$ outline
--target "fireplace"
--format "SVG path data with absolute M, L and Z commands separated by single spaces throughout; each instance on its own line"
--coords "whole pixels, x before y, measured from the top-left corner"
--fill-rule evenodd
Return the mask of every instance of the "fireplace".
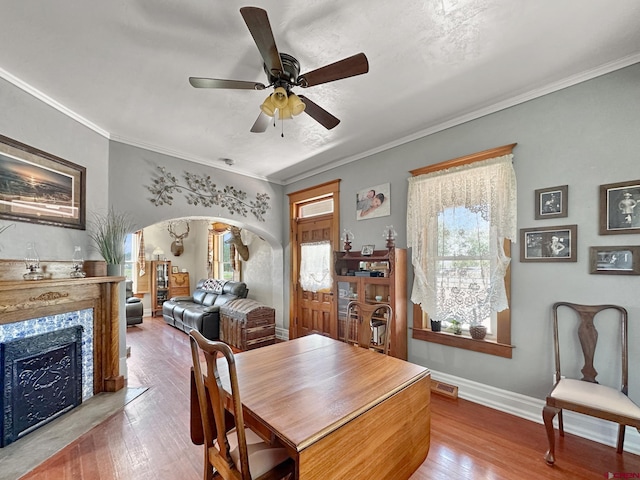
M 42 324 L 51 325 L 50 318 L 62 315 L 66 317 L 76 311 L 83 318 L 88 318 L 85 324 L 85 346 L 92 348 L 92 382 L 88 382 L 84 389 L 92 389 L 87 393 L 114 392 L 124 388 L 124 376 L 120 374 L 119 319 L 121 306 L 118 297 L 119 283 L 124 281 L 124 277 L 87 277 L 82 279 L 68 278 L 68 268 L 61 270 L 60 277 L 37 281 L 26 281 L 22 279 L 24 262 L 0 260 L 0 334 L 3 327 L 7 329 L 7 336 L 3 341 L 12 340 L 26 331 L 42 332 L 38 326 Z M 54 263 L 49 261 L 48 270 L 57 272 Z
M 0 403 L 2 415 L 0 426 L 0 447 L 4 447 L 82 403 L 82 325 L 71 327 L 5 342 L 0 344 L 0 354 L 1 380 L 3 393 Z

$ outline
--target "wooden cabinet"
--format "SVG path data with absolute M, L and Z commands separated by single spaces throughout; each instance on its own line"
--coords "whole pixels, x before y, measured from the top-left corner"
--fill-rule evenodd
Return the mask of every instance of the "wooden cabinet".
M 390 331 L 390 355 L 407 360 L 407 322 L 406 249 L 393 248 L 389 250 L 375 250 L 371 256 L 363 256 L 358 252 L 354 253 L 338 251 L 334 252 L 334 266 L 335 270 L 334 295 L 336 301 L 339 339 L 344 339 L 347 321 L 347 306 L 350 301 L 355 300 L 368 303 L 388 303 L 393 310 L 394 316 Z
M 176 272 L 170 274 L 170 293 L 169 297 L 172 298 L 178 296 L 191 296 L 189 273 L 185 272 Z
M 162 314 L 162 306 L 164 301 L 169 299 L 170 291 L 170 277 L 169 273 L 171 269 L 171 261 L 151 261 L 151 304 L 152 316 L 156 316 L 156 314 Z

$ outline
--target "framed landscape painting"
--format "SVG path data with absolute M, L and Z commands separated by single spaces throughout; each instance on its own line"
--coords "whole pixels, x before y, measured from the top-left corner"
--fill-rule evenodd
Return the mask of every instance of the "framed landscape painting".
M 0 135 L 0 218 L 18 221 L 52 225 L 85 230 L 85 185 L 86 169 L 82 167 L 4 136 Z
M 562 226 L 522 229 L 520 231 L 521 252 L 520 257 L 521 262 L 577 262 L 577 225 Z
M 640 180 L 600 185 L 600 235 L 619 234 L 635 234 L 640 233 L 640 206 L 637 205 L 640 201 Z

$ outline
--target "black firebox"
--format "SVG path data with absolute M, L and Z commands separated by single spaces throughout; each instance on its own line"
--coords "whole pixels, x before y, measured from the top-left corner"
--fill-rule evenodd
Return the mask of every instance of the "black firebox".
M 2 393 L 0 400 L 0 447 L 6 446 L 82 403 L 82 334 L 83 326 L 76 326 L 17 339 L 0 344 L 0 361 Z

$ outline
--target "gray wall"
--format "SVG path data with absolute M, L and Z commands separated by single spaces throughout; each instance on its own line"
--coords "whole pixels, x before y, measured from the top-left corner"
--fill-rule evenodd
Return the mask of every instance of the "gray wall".
M 379 248 L 384 246 L 382 232 L 385 225 L 394 224 L 398 233 L 397 246 L 406 246 L 406 199 L 409 170 L 510 143 L 519 143 L 514 152 L 514 162 L 518 183 L 518 228 L 578 224 L 578 263 L 519 263 L 519 243 L 512 246 L 512 342 L 515 346 L 511 360 L 416 340 L 409 340 L 409 359 L 437 371 L 518 393 L 543 399 L 551 386 L 553 369 L 551 357 L 550 306 L 558 300 L 589 304 L 613 303 L 625 306 L 629 311 L 630 365 L 640 364 L 640 301 L 637 294 L 640 278 L 635 276 L 593 275 L 588 274 L 588 247 L 598 245 L 640 245 L 640 235 L 598 235 L 598 197 L 600 184 L 640 179 L 640 138 L 638 134 L 640 105 L 640 63 L 627 68 L 411 142 L 287 186 L 287 193 L 337 178 L 341 178 L 341 228 L 350 228 L 356 237 L 354 248 L 373 243 Z M 356 222 L 354 199 L 360 189 L 387 182 L 391 182 L 391 216 Z M 534 220 L 534 189 L 569 184 L 568 217 L 554 220 Z M 640 379 L 637 375 L 630 380 L 630 397 L 640 402 Z M 613 362 L 604 351 L 600 353 L 605 364 Z M 408 268 L 408 285 L 412 285 L 412 269 Z
M 284 222 L 281 208 L 283 192 L 281 186 L 220 169 L 213 168 L 118 142 L 110 142 L 109 175 L 112 197 L 112 204 L 118 211 L 129 211 L 139 228 L 171 219 L 187 217 L 198 217 L 217 218 L 250 230 L 259 235 L 272 245 L 279 246 L 283 243 L 281 229 L 273 227 Z M 157 166 L 164 167 L 176 177 L 181 185 L 186 185 L 182 176 L 185 171 L 202 176 L 211 176 L 212 181 L 220 189 L 227 185 L 233 186 L 246 192 L 249 201 L 258 193 L 267 193 L 270 197 L 271 208 L 264 217 L 266 221 L 259 221 L 250 211 L 246 217 L 236 214 L 230 215 L 227 210 L 219 206 L 205 207 L 201 205 L 189 205 L 184 197 L 184 193 L 174 192 L 172 205 L 154 206 L 150 200 L 152 195 L 147 189 L 155 175 Z
M 2 110 L 0 117 L 0 134 L 87 168 L 86 190 L 87 194 L 87 212 L 89 219 L 92 212 L 107 205 L 109 187 L 108 168 L 109 143 L 106 138 L 43 103 L 29 94 L 0 78 L 0 103 Z M 87 258 L 100 259 L 99 255 L 90 248 L 90 241 L 85 231 L 74 229 L 0 220 L 3 226 L 14 222 L 15 226 L 0 234 L 0 258 L 9 259 L 19 259 L 24 257 L 26 242 L 35 241 L 41 260 L 71 260 L 74 245 L 80 245 Z

